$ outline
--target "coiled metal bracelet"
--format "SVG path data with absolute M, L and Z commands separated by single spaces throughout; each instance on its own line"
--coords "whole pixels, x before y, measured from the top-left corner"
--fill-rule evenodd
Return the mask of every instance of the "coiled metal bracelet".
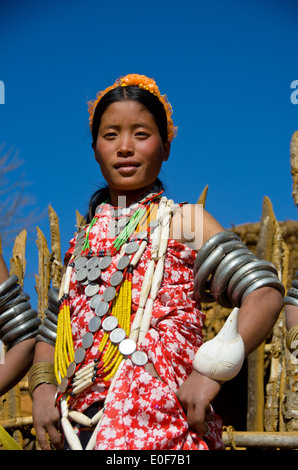
M 48 307 L 45 311 L 45 317 L 42 323 L 39 327 L 38 334 L 36 338 L 36 342 L 42 341 L 54 346 L 56 341 L 57 335 L 57 328 L 59 308 L 59 301 L 58 297 L 59 293 L 58 289 L 54 288 L 48 289 Z
M 29 295 L 23 292 L 22 286 L 18 283 L 19 279 L 16 275 L 12 275 L 0 285 L 0 338 L 3 342 L 8 350 L 22 341 L 36 337 L 41 320 L 38 317 L 38 312 L 31 307 Z
M 295 274 L 295 279 L 292 281 L 290 289 L 287 292 L 287 294 L 285 298 L 284 299 L 284 303 L 287 304 L 295 306 L 298 306 L 298 270 Z
M 196 297 L 203 302 L 211 302 L 216 301 L 222 306 L 227 308 L 236 307 L 240 307 L 243 300 L 249 293 L 257 289 L 265 286 L 269 286 L 279 290 L 283 296 L 285 291 L 283 284 L 278 278 L 277 269 L 271 262 L 259 259 L 256 255 L 251 252 L 235 233 L 227 231 L 223 231 L 210 238 L 201 248 L 196 258 L 194 265 L 194 292 Z

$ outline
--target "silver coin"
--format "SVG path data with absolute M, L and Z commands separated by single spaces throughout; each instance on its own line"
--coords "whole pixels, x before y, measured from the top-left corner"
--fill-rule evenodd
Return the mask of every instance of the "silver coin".
M 111 286 L 117 286 L 122 282 L 123 278 L 123 273 L 120 271 L 116 271 L 111 277 L 110 282 Z
M 136 233 L 136 238 L 141 239 L 143 239 L 147 237 L 147 230 L 144 230 Z
M 119 346 L 119 350 L 122 355 L 126 356 L 130 355 L 135 351 L 136 347 L 136 342 L 131 339 L 127 338 L 120 342 Z
M 87 262 L 87 258 L 82 256 L 80 257 L 78 257 L 75 262 L 75 269 L 78 270 L 79 270 L 86 267 Z
M 101 322 L 101 320 L 99 316 L 95 316 L 90 319 L 88 324 L 89 330 L 92 333 L 96 332 L 100 328 Z
M 82 344 L 85 349 L 87 349 L 91 347 L 93 343 L 94 339 L 93 334 L 90 332 L 86 332 L 88 333 L 85 333 L 82 339 Z
M 79 282 L 85 281 L 87 278 L 88 273 L 88 269 L 87 268 L 83 268 L 79 270 L 78 270 L 76 274 L 76 280 Z
M 99 284 L 95 283 L 91 283 L 89 284 L 88 284 L 85 290 L 85 293 L 87 297 L 91 297 L 97 294 L 99 290 L 100 287 Z
M 109 308 L 109 303 L 105 301 L 101 301 L 96 307 L 95 309 L 95 313 L 97 316 L 102 317 L 108 312 Z
M 108 228 L 111 229 L 113 229 L 116 225 L 117 227 L 118 222 L 114 219 L 112 219 L 108 224 Z
M 131 208 L 129 207 L 125 207 L 121 209 L 121 214 L 124 215 L 129 215 L 131 211 Z
M 119 235 L 119 230 L 115 231 L 114 229 L 110 229 L 108 233 L 108 238 L 112 239 L 117 237 L 118 233 Z
M 120 257 L 117 263 L 117 269 L 119 270 L 123 270 L 128 266 L 130 262 L 130 258 L 129 257 L 124 255 Z
M 110 339 L 113 343 L 117 344 L 124 340 L 126 337 L 126 333 L 124 329 L 120 328 L 115 328 L 110 334 Z
M 150 228 L 153 228 L 157 227 L 158 223 L 158 220 L 157 219 L 153 219 L 155 220 L 151 220 L 148 224 L 149 229 Z
M 99 294 L 94 295 L 91 299 L 90 304 L 91 308 L 96 309 L 97 305 L 102 301 L 102 296 Z
M 97 206 L 95 210 L 95 214 L 100 214 L 102 212 L 103 208 L 103 204 L 101 204 Z
M 119 229 L 123 229 L 128 223 L 130 219 L 127 217 L 123 217 L 118 220 L 118 225 Z
M 79 238 L 81 239 L 76 240 L 76 246 L 75 244 L 76 249 L 78 247 L 83 247 L 83 246 L 85 242 L 85 238 L 83 237 Z
M 117 221 L 111 221 L 108 227 L 109 229 L 108 236 L 111 238 L 116 237 L 119 233 L 119 227 Z
M 92 270 L 93 268 L 97 268 L 99 264 L 100 259 L 97 257 L 93 257 L 89 259 L 86 265 L 87 269 Z
M 101 269 L 98 267 L 96 267 L 92 269 L 88 272 L 87 279 L 91 282 L 95 281 L 99 278 L 101 273 Z
M 83 244 L 82 246 L 80 245 L 78 246 L 76 246 L 73 253 L 75 257 L 76 257 L 80 256 L 82 251 L 82 248 Z
M 77 364 L 74 361 L 70 363 L 67 369 L 67 372 L 66 377 L 70 378 L 71 377 L 72 377 L 75 372 Z
M 76 363 L 77 364 L 81 363 L 84 360 L 86 352 L 84 348 L 83 347 L 79 347 L 75 352 L 74 359 Z
M 139 243 L 137 242 L 131 242 L 127 244 L 125 248 L 125 253 L 127 254 L 131 254 L 135 253 L 138 249 L 139 247 Z
M 108 317 L 104 319 L 102 323 L 102 327 L 105 331 L 109 332 L 115 329 L 118 325 L 118 320 L 116 317 L 112 316 L 108 316 Z
M 108 268 L 112 262 L 112 258 L 110 256 L 106 256 L 102 258 L 99 263 L 99 268 L 103 270 Z
M 137 350 L 132 353 L 131 358 L 132 362 L 136 365 L 141 366 L 145 365 L 148 361 L 148 357 L 146 353 L 142 351 Z
M 77 234 L 76 239 L 77 241 L 82 239 L 85 238 L 86 234 L 87 233 L 83 230 L 82 230 Z
M 61 393 L 65 393 L 67 389 L 68 385 L 68 381 L 69 381 L 67 377 L 64 377 L 61 381 L 58 387 L 58 388 Z
M 109 286 L 108 289 L 107 287 L 103 293 L 103 300 L 107 302 L 109 302 L 114 299 L 114 298 L 116 294 L 116 290 L 113 286 Z

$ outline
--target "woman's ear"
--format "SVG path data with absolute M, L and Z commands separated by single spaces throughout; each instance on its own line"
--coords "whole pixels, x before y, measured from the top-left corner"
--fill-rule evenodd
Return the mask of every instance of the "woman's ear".
M 166 161 L 168 160 L 170 153 L 171 146 L 171 142 L 168 140 L 167 142 L 163 143 L 163 160 Z

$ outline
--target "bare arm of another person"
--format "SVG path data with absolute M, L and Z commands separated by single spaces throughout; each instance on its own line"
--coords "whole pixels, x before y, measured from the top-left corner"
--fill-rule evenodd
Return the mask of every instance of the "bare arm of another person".
M 28 371 L 32 363 L 34 353 L 35 339 L 33 338 L 21 342 L 12 347 L 5 355 L 4 363 L 0 365 L 0 396 L 4 394 L 16 385 L 25 375 Z M 2 255 L 0 253 L 0 285 L 6 281 L 9 277 L 9 272 Z M 0 321 L 1 319 L 1 314 L 5 312 L 4 307 L 2 312 L 0 313 Z

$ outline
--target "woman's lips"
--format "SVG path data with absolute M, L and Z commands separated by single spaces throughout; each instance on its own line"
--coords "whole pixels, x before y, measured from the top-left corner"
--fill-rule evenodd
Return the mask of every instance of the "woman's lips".
M 115 169 L 121 174 L 126 175 L 133 174 L 140 165 L 139 163 L 131 162 L 122 162 L 124 163 L 119 163 L 115 165 Z

